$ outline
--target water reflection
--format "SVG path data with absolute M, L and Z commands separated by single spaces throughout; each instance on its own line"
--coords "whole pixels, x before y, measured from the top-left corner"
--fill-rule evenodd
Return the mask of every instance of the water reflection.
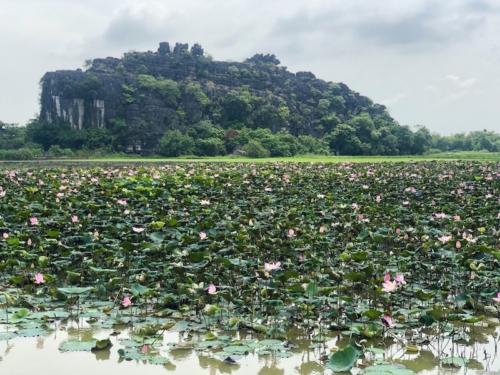
M 96 360 L 99 361 L 109 360 L 111 357 L 111 348 L 109 349 L 96 351 L 93 353 L 95 357 Z
M 209 352 L 199 352 L 193 349 L 197 341 L 201 340 L 203 336 L 197 334 L 187 335 L 177 332 L 166 332 L 160 351 L 172 361 L 166 365 L 151 365 L 143 362 L 120 360 L 117 351 L 121 346 L 120 340 L 128 337 L 128 329 L 122 329 L 120 333 L 109 329 L 96 329 L 82 321 L 64 326 L 54 326 L 52 333 L 44 337 L 22 338 L 0 341 L 0 374 L 25 375 L 36 373 L 56 375 L 88 375 L 94 373 L 129 375 L 140 373 L 146 375 L 154 375 L 173 373 L 194 375 L 203 374 L 215 375 L 219 374 L 244 375 L 250 374 L 269 375 L 297 374 L 306 375 L 331 374 L 330 370 L 326 370 L 321 360 L 334 346 L 341 347 L 349 341 L 349 337 L 335 332 L 330 333 L 325 345 L 316 345 L 303 337 L 299 330 L 290 330 L 288 335 L 292 349 L 290 358 L 278 358 L 270 355 L 262 356 L 252 353 L 238 359 L 238 363 L 229 363 Z M 383 352 L 368 353 L 357 365 L 365 367 L 378 358 L 401 364 L 420 375 L 452 374 L 457 375 L 477 375 L 500 370 L 500 359 L 498 353 L 500 330 L 497 326 L 483 324 L 483 326 L 470 326 L 460 332 L 464 335 L 454 342 L 450 339 L 431 340 L 430 345 L 422 345 L 418 352 L 410 352 L 396 340 L 377 341 L 362 340 L 363 346 L 383 349 Z M 100 339 L 110 337 L 113 345 L 110 349 L 90 353 L 86 352 L 61 353 L 57 348 L 66 339 L 87 340 L 93 337 Z M 444 356 L 461 356 L 469 359 L 467 368 L 457 369 L 446 369 L 441 366 L 440 359 Z M 255 338 L 249 333 L 241 332 L 238 337 L 242 339 Z M 352 374 L 360 374 L 361 370 L 353 369 Z
M 226 374 L 231 374 L 240 368 L 240 364 L 227 364 L 217 359 L 208 356 L 200 355 L 198 359 L 199 366 L 203 369 L 208 369 L 210 375 L 216 375 L 217 373 Z

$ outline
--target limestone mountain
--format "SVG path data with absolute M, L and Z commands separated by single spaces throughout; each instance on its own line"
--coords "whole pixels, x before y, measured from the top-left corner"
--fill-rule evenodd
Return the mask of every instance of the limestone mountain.
M 201 124 L 209 123 L 219 131 L 226 152 L 232 152 L 228 138 L 235 137 L 241 129 L 265 128 L 273 132 L 286 132 L 295 137 L 305 135 L 327 139 L 332 151 L 347 153 L 380 153 L 393 154 L 410 152 L 409 138 L 413 133 L 406 127 L 402 127 L 390 117 L 385 107 L 352 90 L 346 84 L 328 82 L 317 78 L 310 72 L 289 72 L 274 55 L 258 54 L 242 62 L 214 61 L 197 43 L 190 48 L 187 44 L 176 43 L 172 50 L 169 43 L 161 42 L 156 52 L 127 52 L 120 58 L 98 58 L 88 62 L 87 70 L 66 70 L 46 73 L 42 79 L 40 122 L 54 133 L 54 138 L 64 138 L 75 147 L 81 147 L 85 137 L 93 137 L 115 149 L 157 152 L 160 138 L 168 131 L 188 132 Z

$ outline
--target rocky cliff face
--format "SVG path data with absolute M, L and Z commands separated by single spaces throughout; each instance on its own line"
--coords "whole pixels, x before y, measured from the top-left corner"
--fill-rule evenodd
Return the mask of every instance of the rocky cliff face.
M 177 43 L 172 50 L 169 44 L 163 42 L 156 52 L 128 52 L 121 59 L 113 58 L 95 59 L 87 70 L 47 72 L 42 79 L 41 120 L 54 124 L 69 124 L 71 128 L 77 130 L 99 128 L 108 129 L 119 122 L 130 128 L 147 129 L 158 137 L 168 129 L 183 129 L 201 120 L 208 120 L 225 128 L 252 127 L 267 127 L 274 131 L 286 129 L 295 135 L 306 134 L 320 136 L 331 130 L 335 125 L 361 113 L 366 113 L 374 119 L 394 123 L 383 106 L 375 104 L 369 99 L 351 90 L 344 84 L 327 82 L 316 78 L 312 73 L 305 72 L 291 73 L 272 55 L 257 55 L 243 62 L 212 61 L 197 44 L 189 48 L 187 44 Z
M 87 128 L 104 128 L 108 119 L 117 114 L 113 110 L 119 102 L 115 99 L 120 96 L 120 88 L 115 88 L 116 78 L 91 76 L 88 72 L 78 71 L 58 71 L 45 74 L 42 80 L 41 111 L 41 118 L 50 123 L 69 123 L 72 129 L 80 130 Z

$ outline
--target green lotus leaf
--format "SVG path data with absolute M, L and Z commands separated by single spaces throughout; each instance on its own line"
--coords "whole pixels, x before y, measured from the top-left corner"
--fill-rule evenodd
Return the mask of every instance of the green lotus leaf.
M 349 371 L 356 363 L 358 359 L 361 355 L 361 353 L 358 349 L 351 345 L 349 345 L 342 349 L 343 350 L 338 351 L 331 355 L 326 365 L 326 367 L 330 369 L 334 372 L 340 372 Z

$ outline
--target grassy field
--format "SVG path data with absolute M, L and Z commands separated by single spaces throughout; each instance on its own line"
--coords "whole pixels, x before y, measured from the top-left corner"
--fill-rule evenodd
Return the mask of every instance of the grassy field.
M 488 161 L 500 161 L 500 153 L 478 152 L 452 152 L 423 155 L 405 156 L 335 156 L 313 155 L 305 155 L 290 157 L 250 158 L 239 156 L 228 156 L 206 157 L 187 156 L 174 158 L 152 157 L 141 157 L 133 156 L 127 157 L 119 156 L 99 157 L 83 159 L 81 158 L 70 159 L 66 158 L 54 159 L 42 159 L 30 161 L 0 161 L 0 163 L 43 163 L 90 163 L 88 162 L 105 163 L 109 162 L 116 163 L 158 163 L 181 162 L 233 162 L 258 163 L 281 162 L 322 163 L 331 163 L 354 162 L 368 163 L 379 162 L 406 162 L 440 160 L 465 160 Z

